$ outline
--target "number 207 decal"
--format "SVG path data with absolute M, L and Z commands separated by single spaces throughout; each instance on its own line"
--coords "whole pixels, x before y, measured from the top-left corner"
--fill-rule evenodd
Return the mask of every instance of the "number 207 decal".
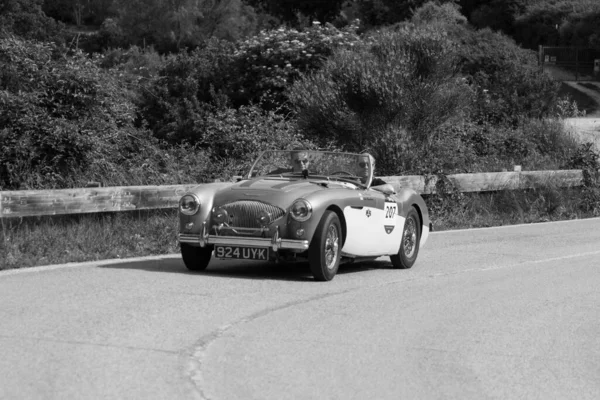
M 385 206 L 385 219 L 394 219 L 397 213 L 397 204 L 393 203 L 386 203 Z

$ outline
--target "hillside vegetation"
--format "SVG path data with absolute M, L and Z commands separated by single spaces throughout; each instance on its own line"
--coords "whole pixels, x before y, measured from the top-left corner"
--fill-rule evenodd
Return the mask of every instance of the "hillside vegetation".
M 90 181 L 100 181 L 106 185 L 188 183 L 228 178 L 244 171 L 259 150 L 300 145 L 372 152 L 379 161 L 380 175 L 510 170 L 516 163 L 526 169 L 554 169 L 573 165 L 577 144 L 563 132 L 559 118 L 578 114 L 577 105 L 558 95 L 558 85 L 538 71 L 534 52 L 522 49 L 502 33 L 471 27 L 454 3 L 428 3 L 416 10 L 410 20 L 360 33 L 359 23 L 338 27 L 316 22 L 302 29 L 280 27 L 234 42 L 211 37 L 194 49 L 162 54 L 150 47 L 109 50 L 91 55 L 53 42 L 43 42 L 17 35 L 18 31 L 4 33 L 0 40 L 0 99 L 2 106 L 0 140 L 5 144 L 0 151 L 0 184 L 3 190 L 79 187 Z M 45 27 L 53 36 L 58 25 L 48 19 Z M 44 18 L 40 10 L 36 22 Z
M 570 97 L 559 97 L 559 85 L 540 72 L 534 52 L 516 44 L 518 22 L 535 16 L 541 9 L 514 1 L 490 1 L 484 10 L 468 1 L 410 2 L 416 7 L 406 10 L 393 0 L 330 2 L 320 8 L 316 2 L 297 2 L 292 14 L 275 0 L 180 1 L 109 1 L 111 8 L 76 0 L 5 0 L 0 8 L 0 190 L 46 189 L 80 187 L 93 180 L 108 186 L 178 184 L 228 179 L 245 171 L 259 150 L 301 146 L 373 153 L 380 175 L 469 173 L 511 170 L 515 164 L 527 170 L 581 168 L 593 177 L 598 168 L 598 155 L 593 147 L 578 143 L 565 130 L 561 119 L 582 114 Z M 474 203 L 450 190 L 437 199 L 428 199 L 438 222 Z M 592 215 L 600 214 L 600 198 L 594 179 L 587 179 L 583 201 L 563 208 Z M 518 5 L 500 27 L 486 22 L 486 14 L 510 4 Z M 65 29 L 64 22 L 85 27 L 85 20 L 101 27 L 87 35 Z M 595 20 L 595 6 L 560 21 Z M 18 244 L 7 247 L 7 234 L 15 227 L 3 225 L 4 249 L 15 261 Z M 552 196 L 537 192 L 529 203 L 547 203 Z M 575 30 L 593 45 L 596 31 Z M 561 207 L 539 208 L 551 214 Z M 554 2 L 561 11 L 566 0 Z M 68 10 L 81 10 L 71 18 Z

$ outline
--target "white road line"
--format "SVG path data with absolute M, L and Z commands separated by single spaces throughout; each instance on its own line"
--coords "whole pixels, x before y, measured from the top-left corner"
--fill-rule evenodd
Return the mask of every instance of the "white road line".
M 442 272 L 434 274 L 430 274 L 429 277 L 445 276 L 450 275 L 461 274 L 467 272 L 482 272 L 517 267 L 526 265 L 531 264 L 540 264 L 548 262 L 559 261 L 578 258 L 600 255 L 600 250 L 597 251 L 589 252 L 579 254 L 575 254 L 538 260 L 529 260 L 511 264 L 505 265 L 489 266 L 491 267 L 474 268 L 450 272 Z
M 532 226 L 552 224 L 566 224 L 575 222 L 579 222 L 591 220 L 600 220 L 600 217 L 594 217 L 592 218 L 577 219 L 569 220 L 553 221 L 533 223 L 528 223 L 511 225 L 507 225 L 488 227 L 472 228 L 437 231 L 430 232 L 430 236 L 432 234 L 437 235 L 451 233 L 473 231 L 486 230 L 495 229 L 514 228 L 519 227 Z

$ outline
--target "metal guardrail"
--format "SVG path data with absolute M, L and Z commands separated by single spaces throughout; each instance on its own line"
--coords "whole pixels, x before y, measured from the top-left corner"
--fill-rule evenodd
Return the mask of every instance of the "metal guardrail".
M 190 184 L 188 185 L 107 187 L 48 190 L 4 191 L 0 192 L 0 218 L 42 216 L 157 209 L 176 208 L 181 195 L 200 184 Z M 559 171 L 528 171 L 447 175 L 448 179 L 462 192 L 480 192 L 504 190 L 529 189 L 551 184 L 557 187 L 572 187 L 581 186 L 583 177 L 582 170 L 561 170 Z M 381 178 L 397 189 L 409 187 L 422 194 L 434 194 L 438 177 L 411 176 L 390 176 Z

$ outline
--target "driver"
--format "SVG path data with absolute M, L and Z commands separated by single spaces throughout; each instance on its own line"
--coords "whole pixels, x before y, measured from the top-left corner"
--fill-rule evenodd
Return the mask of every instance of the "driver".
M 308 156 L 308 152 L 305 150 L 293 150 L 290 154 L 291 161 L 292 167 L 292 172 L 296 173 L 300 173 L 306 170 L 308 170 L 310 163 Z
M 270 175 L 274 174 L 291 173 L 301 173 L 308 170 L 310 163 L 308 156 L 308 151 L 303 149 L 295 149 L 290 151 L 290 164 L 291 168 L 279 168 L 268 173 Z
M 368 154 L 360 154 L 358 162 L 358 175 L 361 181 L 366 186 L 370 177 L 371 171 L 374 171 L 375 167 L 375 159 Z M 371 186 L 377 186 L 386 184 L 386 182 L 379 178 L 373 177 L 371 182 Z

